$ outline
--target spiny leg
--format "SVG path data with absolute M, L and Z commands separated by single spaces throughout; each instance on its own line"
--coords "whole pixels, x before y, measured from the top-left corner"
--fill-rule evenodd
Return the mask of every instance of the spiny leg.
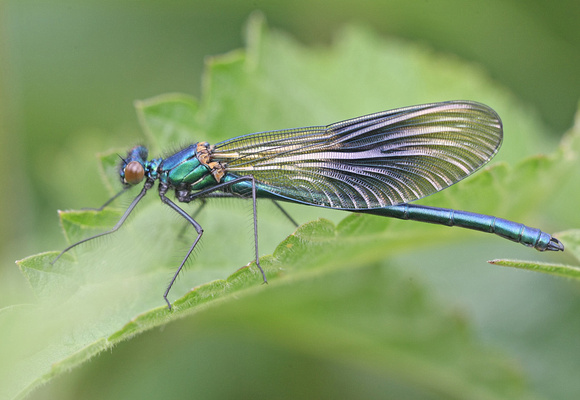
M 145 195 L 152 186 L 153 182 L 147 181 L 139 194 L 132 202 L 115 226 L 110 230 L 87 238 L 79 241 L 71 245 L 66 248 L 53 260 L 49 263 L 52 265 L 65 253 L 77 246 L 88 241 L 116 232 L 123 224 L 126 220 L 130 214 L 139 202 Z M 116 197 L 123 192 L 120 192 Z
M 290 215 L 276 200 L 272 200 L 272 201 L 274 204 L 285 216 L 295 227 L 298 227 L 299 225 Z
M 200 199 L 201 203 L 199 206 L 190 216 L 194 219 L 200 214 L 207 204 L 207 198 L 228 198 L 232 197 L 231 194 L 223 193 L 209 193 Z M 296 227 L 300 226 L 281 205 L 277 201 L 273 200 L 272 201 L 274 204 L 292 224 Z M 181 239 L 183 238 L 188 225 L 185 224 L 180 231 L 177 237 Z M 257 242 L 257 228 L 255 225 L 255 245 Z M 261 266 L 257 263 L 258 266 L 262 272 Z M 254 219 L 256 219 L 256 215 L 254 212 Z M 259 260 L 258 257 L 255 258 Z
M 172 278 L 163 296 L 168 306 L 169 310 L 171 310 L 171 304 L 167 297 L 169 292 L 188 258 L 189 258 L 192 252 L 201 238 L 203 234 L 203 228 L 186 212 L 165 196 L 162 192 L 160 195 L 162 202 L 168 205 L 189 222 L 195 229 L 197 233 L 197 236 L 183 260 Z
M 202 198 L 200 199 L 201 203 L 198 207 L 191 215 L 192 219 L 195 219 L 201 212 L 205 207 L 207 205 L 207 201 L 206 198 Z M 181 229 L 177 237 L 181 240 L 184 236 L 186 230 L 188 226 L 186 223 Z
M 255 181 L 253 176 L 248 175 L 246 176 L 238 177 L 229 181 L 218 184 L 209 188 L 204 189 L 194 193 L 189 194 L 180 198 L 179 201 L 188 203 L 199 197 L 213 197 L 207 195 L 213 192 L 224 189 L 240 182 L 249 181 L 252 183 L 252 196 L 253 206 L 254 228 L 255 250 L 256 260 L 256 264 L 260 271 L 263 277 L 264 283 L 267 283 L 267 278 L 259 262 L 258 242 L 257 223 L 257 191 Z
M 256 188 L 255 182 L 253 176 L 243 176 L 224 183 L 218 184 L 212 187 L 177 198 L 181 202 L 188 203 L 199 197 L 203 198 L 214 191 L 221 190 L 236 183 L 244 181 L 252 181 L 252 193 L 254 222 L 254 236 L 255 244 L 256 264 L 260 271 L 263 277 L 264 283 L 267 283 L 267 278 L 259 262 L 257 223 L 257 209 L 256 205 L 257 201 Z M 173 209 L 191 224 L 194 226 L 198 235 L 171 280 L 164 294 L 164 298 L 167 304 L 169 309 L 171 309 L 171 304 L 167 298 L 169 292 L 187 260 L 203 235 L 203 228 L 186 212 L 165 196 L 167 187 L 160 184 L 160 196 L 162 201 Z
M 257 198 L 256 187 L 254 178 L 250 176 L 250 180 L 252 183 L 252 197 L 253 207 L 254 229 L 255 252 L 256 258 L 256 264 L 263 276 L 264 283 L 267 283 L 267 279 L 265 274 L 259 262 L 258 236 L 257 212 Z

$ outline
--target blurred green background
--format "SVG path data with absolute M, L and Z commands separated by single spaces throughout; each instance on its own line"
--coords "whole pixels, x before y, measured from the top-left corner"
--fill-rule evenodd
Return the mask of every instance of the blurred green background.
M 481 65 L 490 76 L 539 112 L 549 130 L 546 135 L 559 135 L 572 124 L 580 93 L 580 35 L 577 26 L 580 16 L 578 1 L 566 0 L 557 2 L 512 0 L 473 2 L 457 0 L 431 1 L 260 1 L 144 1 L 136 2 L 100 1 L 44 1 L 15 0 L 0 2 L 0 161 L 4 178 L 0 207 L 0 279 L 2 283 L 0 306 L 23 302 L 30 293 L 13 261 L 33 253 L 63 248 L 56 210 L 100 205 L 106 198 L 96 167 L 95 153 L 113 148 L 125 148 L 142 139 L 132 101 L 170 92 L 185 92 L 199 97 L 202 93 L 201 78 L 205 57 L 223 53 L 243 46 L 243 25 L 253 10 L 262 10 L 272 28 L 285 31 L 305 44 L 329 45 L 336 30 L 347 23 L 358 23 L 380 33 L 422 43 L 440 52 L 452 54 Z

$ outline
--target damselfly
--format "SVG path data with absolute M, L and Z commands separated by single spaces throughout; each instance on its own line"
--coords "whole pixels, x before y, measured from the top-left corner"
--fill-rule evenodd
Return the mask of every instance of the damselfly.
M 121 162 L 119 173 L 124 189 L 110 200 L 105 205 L 129 188 L 144 181 L 143 188 L 111 230 L 74 243 L 62 251 L 53 262 L 77 245 L 118 230 L 139 202 L 158 179 L 158 191 L 162 202 L 173 209 L 195 228 L 197 236 L 175 273 L 163 296 L 170 309 L 171 304 L 167 297 L 172 285 L 203 234 L 202 228 L 196 220 L 165 195 L 172 189 L 178 202 L 188 203 L 194 200 L 215 197 L 238 197 L 251 198 L 253 202 L 254 235 L 256 264 L 266 282 L 266 277 L 259 263 L 257 227 L 256 198 L 263 198 L 329 208 L 466 228 L 492 233 L 541 251 L 564 251 L 563 243 L 538 229 L 496 217 L 455 210 L 407 204 L 448 187 L 473 173 L 493 157 L 501 145 L 503 133 L 501 120 L 495 111 L 485 105 L 469 101 L 452 101 L 414 106 L 376 113 L 328 125 L 248 134 L 213 145 L 203 142 L 193 144 L 164 159 L 160 158 L 148 159 L 148 149 L 142 146 L 133 147 Z

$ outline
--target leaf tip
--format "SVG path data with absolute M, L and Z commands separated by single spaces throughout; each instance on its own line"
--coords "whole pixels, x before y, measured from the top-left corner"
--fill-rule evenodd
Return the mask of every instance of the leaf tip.
M 260 53 L 259 49 L 260 49 L 263 36 L 267 26 L 265 15 L 260 11 L 255 11 L 250 14 L 247 22 L 245 35 L 246 43 L 246 51 L 248 55 L 246 62 L 252 67 L 256 67 L 258 63 Z

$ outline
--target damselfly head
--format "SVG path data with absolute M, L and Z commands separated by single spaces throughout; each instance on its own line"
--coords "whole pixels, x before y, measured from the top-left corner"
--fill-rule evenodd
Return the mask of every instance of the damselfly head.
M 147 148 L 143 146 L 136 146 L 129 151 L 126 158 L 122 159 L 122 161 L 119 170 L 121 181 L 124 185 L 135 185 L 141 182 L 145 175 L 145 166 L 147 162 L 148 152 Z
M 137 161 L 130 161 L 124 169 L 124 179 L 125 183 L 131 185 L 135 185 L 139 183 L 143 180 L 145 172 L 143 166 Z

